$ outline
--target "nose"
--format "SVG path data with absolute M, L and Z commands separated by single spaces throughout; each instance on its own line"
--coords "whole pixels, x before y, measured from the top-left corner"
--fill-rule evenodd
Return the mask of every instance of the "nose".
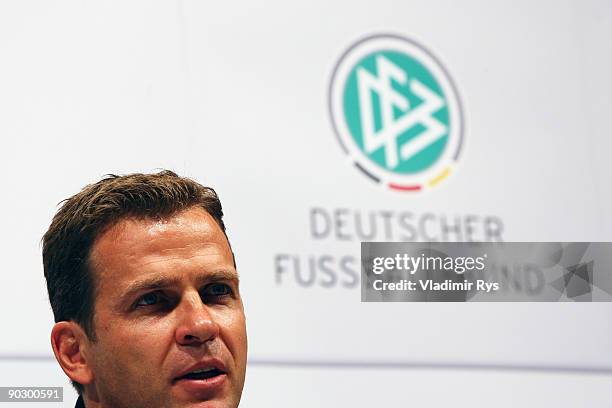
M 178 344 L 187 346 L 194 345 L 200 345 L 216 338 L 219 334 L 219 327 L 213 318 L 207 305 L 203 303 L 198 293 L 187 293 L 183 298 L 178 308 L 176 309 L 178 322 L 175 333 L 175 339 Z

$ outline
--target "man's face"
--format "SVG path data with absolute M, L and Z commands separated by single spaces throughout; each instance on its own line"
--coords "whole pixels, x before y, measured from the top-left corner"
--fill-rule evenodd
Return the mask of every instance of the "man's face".
M 245 379 L 247 347 L 245 320 L 231 249 L 220 227 L 206 211 L 194 207 L 164 221 L 124 219 L 106 231 L 97 239 L 92 249 L 91 261 L 96 283 L 96 293 L 94 323 L 97 339 L 84 350 L 94 376 L 92 391 L 87 396 L 113 407 L 237 407 Z

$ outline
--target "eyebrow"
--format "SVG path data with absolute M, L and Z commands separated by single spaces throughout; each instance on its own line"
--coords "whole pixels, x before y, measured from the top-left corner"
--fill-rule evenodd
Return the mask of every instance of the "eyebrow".
M 161 289 L 180 285 L 182 279 L 180 277 L 172 276 L 162 276 L 164 275 L 138 280 L 130 284 L 127 289 L 121 297 L 124 300 L 130 299 L 136 293 Z M 228 281 L 239 282 L 239 276 L 235 271 L 225 270 L 219 270 L 202 274 L 196 278 L 199 285 L 206 283 L 210 283 Z

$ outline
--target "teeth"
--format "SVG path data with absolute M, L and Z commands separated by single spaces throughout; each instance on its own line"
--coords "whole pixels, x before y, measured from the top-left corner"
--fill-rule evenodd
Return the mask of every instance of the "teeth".
M 190 374 L 197 374 L 209 372 L 215 370 L 215 368 L 213 367 L 209 368 L 205 368 L 197 370 L 190 372 Z

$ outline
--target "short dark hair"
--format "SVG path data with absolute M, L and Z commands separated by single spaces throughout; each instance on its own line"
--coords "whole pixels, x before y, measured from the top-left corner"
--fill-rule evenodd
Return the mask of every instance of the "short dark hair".
M 95 341 L 96 335 L 93 325 L 95 292 L 95 278 L 89 260 L 95 240 L 107 229 L 126 218 L 158 219 L 167 218 L 191 207 L 201 207 L 215 219 L 222 231 L 226 235 L 221 203 L 215 191 L 188 178 L 181 177 L 168 169 L 152 174 L 108 175 L 96 183 L 87 186 L 78 193 L 62 202 L 42 240 L 44 273 L 46 280 L 49 297 L 55 321 L 75 321 L 82 327 L 89 338 Z M 77 390 L 83 391 L 76 383 Z

